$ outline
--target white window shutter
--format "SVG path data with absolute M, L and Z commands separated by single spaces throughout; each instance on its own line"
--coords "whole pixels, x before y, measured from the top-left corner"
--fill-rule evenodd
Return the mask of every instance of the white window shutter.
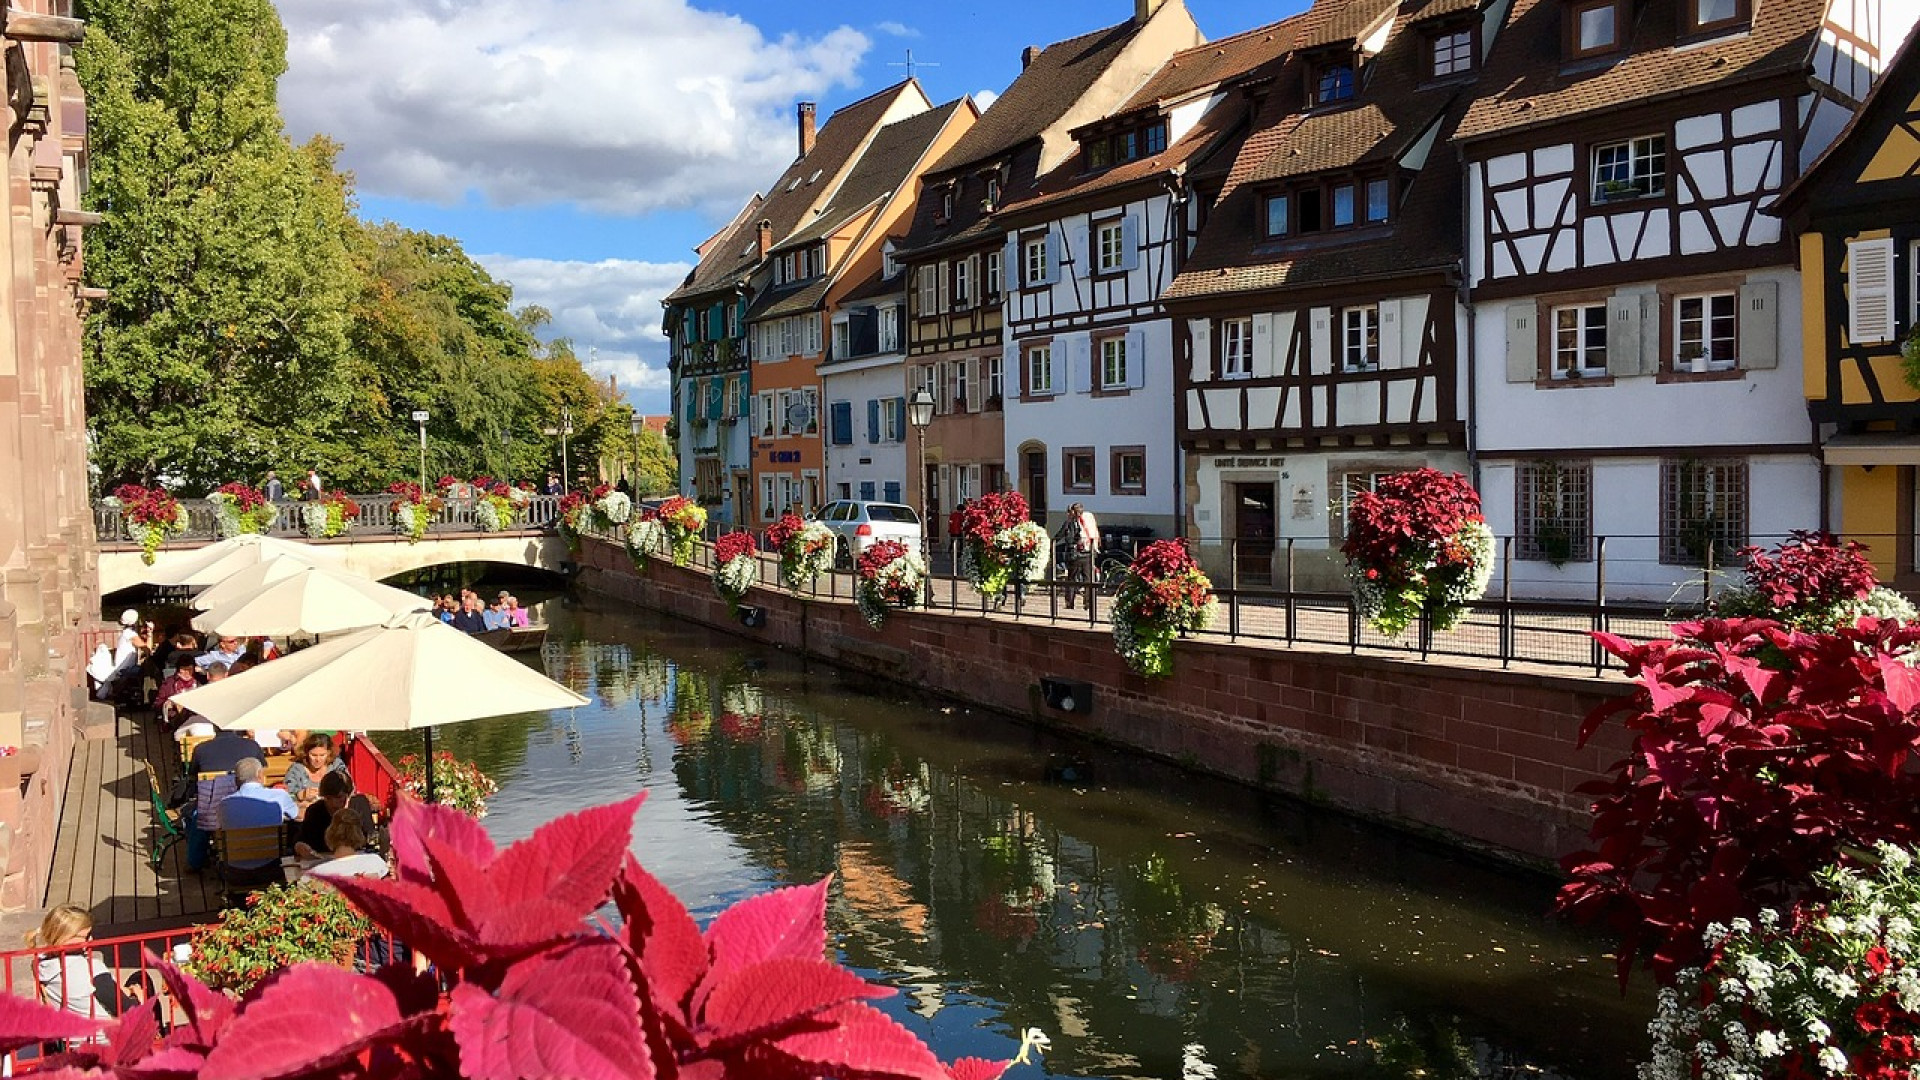
M 1212 377 L 1213 360 L 1211 344 L 1211 320 L 1204 318 L 1186 320 L 1191 344 L 1190 365 L 1190 382 L 1195 384 L 1211 381 Z
M 1274 334 L 1274 316 L 1270 313 L 1258 313 L 1251 317 L 1251 374 L 1253 378 L 1268 378 L 1274 376 L 1276 369 L 1276 348 Z
M 1089 393 L 1092 387 L 1091 366 L 1091 342 L 1086 334 L 1079 334 L 1067 339 L 1067 360 L 1069 372 L 1069 389 L 1075 393 Z
M 1848 258 L 1849 344 L 1889 342 L 1895 337 L 1894 286 L 1894 245 L 1892 239 L 1882 239 L 1848 242 Z
M 1069 229 L 1067 236 L 1068 257 L 1074 261 L 1074 268 L 1072 276 L 1082 278 L 1090 276 L 1095 261 L 1091 246 L 1091 232 L 1086 224 L 1076 224 Z
M 948 361 L 940 361 L 935 364 L 936 396 L 939 413 L 951 413 L 953 405 L 951 393 L 952 387 Z
M 1339 345 L 1334 332 L 1331 308 L 1321 307 L 1310 309 L 1310 353 L 1302 362 L 1300 374 L 1323 374 L 1339 370 Z
M 1779 360 L 1778 325 L 1778 283 L 1771 281 L 1754 281 L 1741 286 L 1738 295 L 1738 364 L 1742 369 L 1767 370 L 1777 368 Z
M 1126 377 L 1125 386 L 1130 389 L 1141 389 L 1144 385 L 1144 374 L 1146 363 L 1144 340 L 1144 332 L 1138 329 L 1128 331 L 1126 338 Z
M 969 358 L 964 361 L 966 366 L 968 394 L 967 403 L 967 411 L 971 413 L 981 413 L 986 392 L 982 382 L 984 365 L 979 358 Z
M 1122 219 L 1122 240 L 1121 269 L 1129 271 L 1136 269 L 1139 264 L 1140 229 L 1138 215 L 1129 214 Z
M 1378 367 L 1383 370 L 1402 367 L 1401 302 L 1395 298 L 1380 301 L 1378 308 L 1379 360 Z
M 951 263 L 939 263 L 936 271 L 937 285 L 937 310 L 943 313 L 950 310 L 951 276 Z
M 1047 254 L 1046 274 L 1040 283 L 1048 285 L 1056 284 L 1060 279 L 1060 272 L 1063 254 L 1060 234 L 1050 228 L 1045 235 L 1044 241 Z
M 1513 383 L 1533 383 L 1538 378 L 1538 324 L 1539 304 L 1529 301 L 1514 301 L 1505 307 L 1506 325 L 1506 381 Z

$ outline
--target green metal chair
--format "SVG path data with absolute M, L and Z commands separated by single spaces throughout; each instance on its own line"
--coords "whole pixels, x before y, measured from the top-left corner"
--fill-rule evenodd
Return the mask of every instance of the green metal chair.
M 167 807 L 162 786 L 150 761 L 144 764 L 149 787 L 150 799 L 159 831 L 149 858 L 152 866 L 158 868 L 167 850 L 185 836 L 184 826 L 180 812 Z

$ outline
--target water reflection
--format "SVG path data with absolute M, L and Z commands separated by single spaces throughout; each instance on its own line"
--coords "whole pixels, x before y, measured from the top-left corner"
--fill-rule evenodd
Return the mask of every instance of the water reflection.
M 439 742 L 482 763 L 503 786 L 486 824 L 500 841 L 524 835 L 559 812 L 649 788 L 635 850 L 702 920 L 751 891 L 835 875 L 829 919 L 847 962 L 902 990 L 890 1008 L 946 1057 L 1006 1054 L 1019 1028 L 1038 1025 L 1054 1036 L 1047 1073 L 1086 1077 L 1501 1076 L 1627 1077 L 1644 1041 L 1647 996 L 1620 997 L 1597 946 L 1542 922 L 1549 885 L 1480 866 L 1446 851 L 973 713 L 909 701 L 895 688 L 852 684 L 829 672 L 658 618 L 550 610 L 549 673 L 597 700 L 574 714 L 486 721 L 443 730 Z

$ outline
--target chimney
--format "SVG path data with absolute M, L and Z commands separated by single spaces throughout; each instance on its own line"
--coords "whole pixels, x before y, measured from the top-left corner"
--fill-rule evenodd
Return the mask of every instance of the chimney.
M 757 244 L 759 258 L 763 260 L 769 255 L 772 246 L 773 236 L 771 220 L 761 220 L 757 227 Z
M 816 105 L 812 102 L 800 102 L 797 107 L 799 156 L 804 157 L 811 151 L 815 143 L 816 127 Z
M 1166 0 L 1135 0 L 1135 12 L 1134 21 L 1136 26 L 1145 24 L 1164 4 Z
M 1042 50 L 1037 46 L 1030 45 L 1023 50 L 1021 56 L 1022 70 L 1027 69 L 1040 54 Z

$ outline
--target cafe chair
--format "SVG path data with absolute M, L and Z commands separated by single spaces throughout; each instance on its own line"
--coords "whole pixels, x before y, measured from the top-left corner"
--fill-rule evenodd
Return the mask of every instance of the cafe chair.
M 203 743 L 210 741 L 211 736 L 189 736 L 180 740 L 181 763 L 186 764 L 191 763 L 194 750 Z
M 223 891 L 233 903 L 241 902 L 247 893 L 286 882 L 282 860 L 286 851 L 284 827 L 278 825 L 218 830 L 215 834 L 216 863 Z
M 150 854 L 150 863 L 154 868 L 158 868 L 167 850 L 185 836 L 182 813 L 167 806 L 162 786 L 151 762 L 143 762 L 149 787 L 150 801 L 159 831 Z

